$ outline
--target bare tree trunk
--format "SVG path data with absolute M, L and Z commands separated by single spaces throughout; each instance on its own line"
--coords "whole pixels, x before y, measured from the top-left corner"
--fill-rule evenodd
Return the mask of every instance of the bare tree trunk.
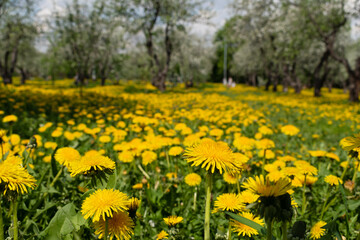
M 283 81 L 283 92 L 286 93 L 288 92 L 289 85 L 291 84 L 291 78 L 290 73 L 289 64 L 285 64 L 283 67 L 283 76 L 284 74 Z
M 13 82 L 12 77 L 12 75 L 7 72 L 6 72 L 2 74 L 3 82 L 5 85 L 10 84 L 14 83 Z
M 25 85 L 27 78 L 28 78 L 27 73 L 24 68 L 20 67 L 17 68 L 20 70 L 21 76 L 21 85 Z
M 101 86 L 105 86 L 106 78 L 107 77 L 103 76 L 101 78 Z
M 272 76 L 273 80 L 273 92 L 277 92 L 278 80 L 279 77 L 277 73 L 276 73 L 271 74 L 274 76 Z
M 330 56 L 330 52 L 328 47 L 322 56 L 319 63 L 318 64 L 315 69 L 313 75 L 315 81 L 314 82 L 314 96 L 316 97 L 320 97 L 321 95 L 321 89 L 326 79 L 327 73 L 326 74 L 328 60 Z M 325 67 L 323 78 L 322 76 L 320 79 L 319 74 L 321 69 L 324 64 Z

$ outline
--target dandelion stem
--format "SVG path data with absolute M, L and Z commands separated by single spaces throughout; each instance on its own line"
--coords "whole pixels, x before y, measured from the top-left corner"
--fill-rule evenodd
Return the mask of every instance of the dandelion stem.
M 12 202 L 13 206 L 13 234 L 14 240 L 18 240 L 18 226 L 17 209 L 17 198 L 15 197 Z
M 239 195 L 241 193 L 240 186 L 239 179 L 237 179 L 237 189 Z M 237 177 L 237 176 L 236 175 L 236 177 Z
M 328 186 L 327 184 L 326 191 L 326 195 L 324 203 L 321 211 L 320 220 L 322 220 L 324 214 L 327 201 L 329 196 Z
M 288 226 L 287 221 L 283 221 L 282 224 L 282 240 L 287 240 L 287 230 Z
M 206 200 L 205 213 L 204 232 L 204 240 L 210 240 L 210 209 L 211 197 L 212 179 L 212 174 L 209 172 L 208 171 L 206 178 Z
M 24 166 L 27 166 L 27 162 L 29 157 L 31 153 L 32 148 L 31 150 L 30 148 L 29 153 L 27 153 L 27 155 L 24 161 Z
M 197 187 L 195 187 L 194 197 L 194 201 L 193 206 L 194 211 L 196 211 L 197 196 Z
M 167 164 L 168 168 L 169 171 L 170 169 L 170 165 L 169 156 L 167 151 L 165 151 Z
M 306 211 L 306 179 L 307 175 L 305 173 L 304 180 L 303 190 L 302 201 L 302 215 L 304 215 Z
M 264 169 L 266 162 L 266 150 L 268 149 L 264 149 L 264 154 L 262 166 L 262 175 L 265 175 L 265 169 Z
M 108 218 L 106 218 L 105 223 L 105 234 L 104 239 L 107 240 L 108 238 L 109 233 L 108 224 Z
M 2 153 L 1 151 L 2 155 L 2 161 L 4 161 L 4 156 L 5 158 L 4 154 L 3 143 L 0 144 L 1 146 Z
M 229 222 L 228 235 L 228 240 L 231 240 L 232 230 L 231 229 L 231 225 Z
M 0 239 L 0 240 L 4 240 L 4 229 L 3 218 L 2 209 L 0 205 Z M 1 204 L 1 198 L 0 200 L 0 204 Z
M 355 168 L 354 169 L 354 174 L 352 180 L 353 184 L 354 182 L 354 188 L 356 185 L 356 181 L 358 169 L 358 167 L 357 167 Z
M 272 240 L 272 220 L 268 220 L 267 222 L 266 220 L 267 230 L 267 238 L 265 239 L 269 240 Z
M 138 165 L 137 165 L 139 169 L 145 177 L 146 177 L 149 181 L 150 177 L 146 172 L 141 166 L 139 163 Z
M 64 167 L 63 165 L 62 167 L 57 174 L 53 180 L 50 185 L 50 187 L 53 187 L 56 182 L 59 178 L 63 171 Z
M 350 165 L 350 161 L 351 159 L 348 155 L 347 160 L 347 164 L 344 168 L 344 170 L 341 176 L 341 180 L 343 180 L 346 173 L 349 165 Z

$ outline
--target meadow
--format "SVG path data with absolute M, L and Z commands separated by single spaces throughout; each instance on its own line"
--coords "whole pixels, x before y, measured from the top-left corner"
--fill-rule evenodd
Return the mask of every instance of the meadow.
M 185 89 L 181 85 L 161 94 L 148 83 L 121 83 L 115 86 L 90 86 L 83 89 L 81 96 L 78 88 L 71 86 L 72 80 L 57 80 L 54 85 L 40 81 L 30 81 L 24 86 L 1 86 L 0 91 L 0 186 L 1 198 L 0 239 L 98 239 L 242 239 L 360 239 L 360 224 L 358 218 L 360 210 L 359 165 L 360 135 L 360 106 L 347 101 L 348 95 L 337 88 L 330 93 L 324 88 L 322 98 L 313 98 L 311 90 L 304 90 L 301 94 L 266 92 L 262 89 L 241 85 L 229 89 L 219 84 L 207 84 L 198 89 Z

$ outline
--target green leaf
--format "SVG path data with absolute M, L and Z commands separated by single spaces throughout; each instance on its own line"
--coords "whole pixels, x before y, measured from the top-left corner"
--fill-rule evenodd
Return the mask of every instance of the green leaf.
M 117 172 L 116 169 L 112 175 L 111 174 L 108 180 L 106 188 L 108 189 L 112 189 L 115 188 L 117 175 L 116 172 Z
M 264 227 L 259 224 L 248 219 L 243 217 L 230 212 L 224 212 L 227 214 L 237 221 L 250 227 L 255 229 L 259 232 L 263 232 L 266 233 L 266 231 Z
M 346 211 L 346 216 L 345 214 L 346 220 L 346 224 L 345 222 L 346 230 L 346 239 L 349 239 L 350 232 L 349 223 L 349 207 L 345 192 L 345 191 L 341 183 L 339 181 L 339 186 L 338 184 L 341 194 L 345 207 Z
M 81 226 L 85 224 L 86 221 L 75 210 L 75 205 L 72 203 L 70 203 L 59 209 L 55 215 L 51 220 L 48 226 L 40 235 L 40 236 L 49 238 L 54 239 L 64 239 L 65 236 L 71 233 L 75 230 L 79 230 Z

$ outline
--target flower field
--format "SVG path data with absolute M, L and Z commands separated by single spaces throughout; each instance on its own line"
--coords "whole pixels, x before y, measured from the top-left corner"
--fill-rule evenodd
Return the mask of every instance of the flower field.
M 28 86 L 0 88 L 0 189 L 1 197 L 0 239 L 141 239 L 360 239 L 358 216 L 360 212 L 359 164 L 360 134 L 360 106 L 347 103 L 348 95 L 336 89 L 320 98 L 313 98 L 309 89 L 298 95 L 267 92 L 263 90 L 242 85 L 229 90 L 221 85 L 207 84 L 201 90 L 176 88 L 161 94 L 147 84 L 125 84 L 117 86 L 93 87 L 83 88 L 81 97 L 78 89 L 70 86 L 70 80 L 62 80 L 55 85 L 32 82 Z

